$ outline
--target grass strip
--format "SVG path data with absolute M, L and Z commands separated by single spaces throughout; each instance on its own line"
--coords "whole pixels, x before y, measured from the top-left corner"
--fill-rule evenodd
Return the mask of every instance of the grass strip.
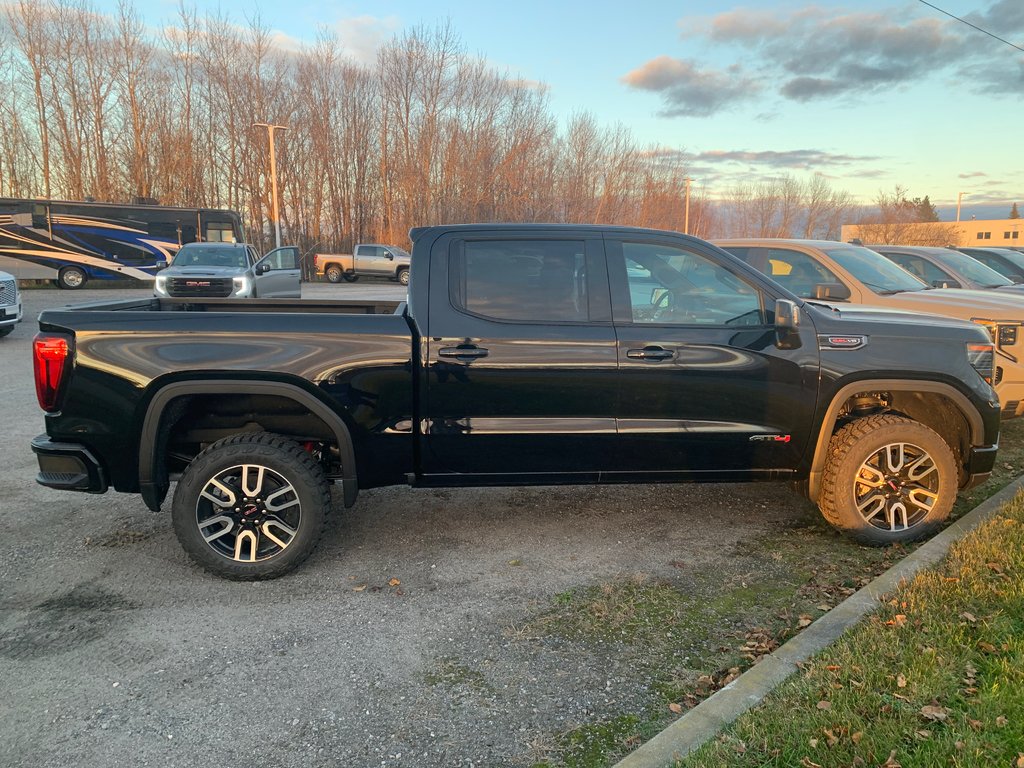
M 993 518 L 952 547 L 942 566 L 923 572 L 897 593 L 882 609 L 802 668 L 802 674 L 786 683 L 712 742 L 677 764 L 677 768 L 712 766 L 802 766 L 808 768 L 839 766 L 925 767 L 942 766 L 1024 766 L 1024 498 L 1018 496 Z

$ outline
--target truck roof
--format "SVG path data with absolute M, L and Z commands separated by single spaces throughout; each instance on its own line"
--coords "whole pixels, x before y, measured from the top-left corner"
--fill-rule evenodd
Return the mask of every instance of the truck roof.
M 522 232 L 536 231 L 595 232 L 605 232 L 609 231 L 636 234 L 664 235 L 668 234 L 684 236 L 682 232 L 648 228 L 614 225 L 558 223 L 475 223 L 469 224 L 439 225 L 413 228 L 409 231 L 410 240 L 415 242 L 429 231 L 460 232 L 470 233 L 479 231 L 493 233 L 500 230 Z

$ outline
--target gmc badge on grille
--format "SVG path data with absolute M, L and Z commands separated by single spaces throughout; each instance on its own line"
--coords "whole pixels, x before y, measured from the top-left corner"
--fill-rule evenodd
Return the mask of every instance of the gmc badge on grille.
M 211 286 L 211 281 L 186 281 L 186 287 L 207 287 Z

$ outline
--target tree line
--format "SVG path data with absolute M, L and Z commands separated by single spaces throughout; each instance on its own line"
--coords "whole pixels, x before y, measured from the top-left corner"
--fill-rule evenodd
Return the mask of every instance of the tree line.
M 601 126 L 590 113 L 576 113 L 561 125 L 553 114 L 545 85 L 518 80 L 467 53 L 450 25 L 414 27 L 384 44 L 370 66 L 351 60 L 336 37 L 322 31 L 313 43 L 296 50 L 282 50 L 258 16 L 240 27 L 224 14 L 203 15 L 182 4 L 173 23 L 156 32 L 146 27 L 130 0 L 123 0 L 115 14 L 101 15 L 84 0 L 11 0 L 0 9 L 0 122 L 0 196 L 123 202 L 152 197 L 167 205 L 225 207 L 241 211 L 256 244 L 267 247 L 272 233 L 268 134 L 253 123 L 279 123 L 276 148 L 282 227 L 287 240 L 320 251 L 348 249 L 356 242 L 380 241 L 403 245 L 412 226 L 475 221 L 537 221 L 611 223 L 683 230 L 688 171 L 683 152 L 640 144 L 626 126 Z M 689 232 L 704 237 L 733 235 L 838 237 L 840 221 L 851 211 L 851 199 L 818 175 L 805 182 L 787 176 L 773 181 L 739 185 L 711 204 L 707 190 L 694 183 L 689 206 Z

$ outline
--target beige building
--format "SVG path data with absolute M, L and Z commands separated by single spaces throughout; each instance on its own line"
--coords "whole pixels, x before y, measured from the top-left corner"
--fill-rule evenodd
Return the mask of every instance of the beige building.
M 841 238 L 844 242 L 857 238 L 866 244 L 877 243 L 909 245 L 1017 247 L 1024 247 L 1024 218 L 1016 219 L 982 220 L 963 220 L 957 222 L 901 223 L 852 224 L 841 226 Z

